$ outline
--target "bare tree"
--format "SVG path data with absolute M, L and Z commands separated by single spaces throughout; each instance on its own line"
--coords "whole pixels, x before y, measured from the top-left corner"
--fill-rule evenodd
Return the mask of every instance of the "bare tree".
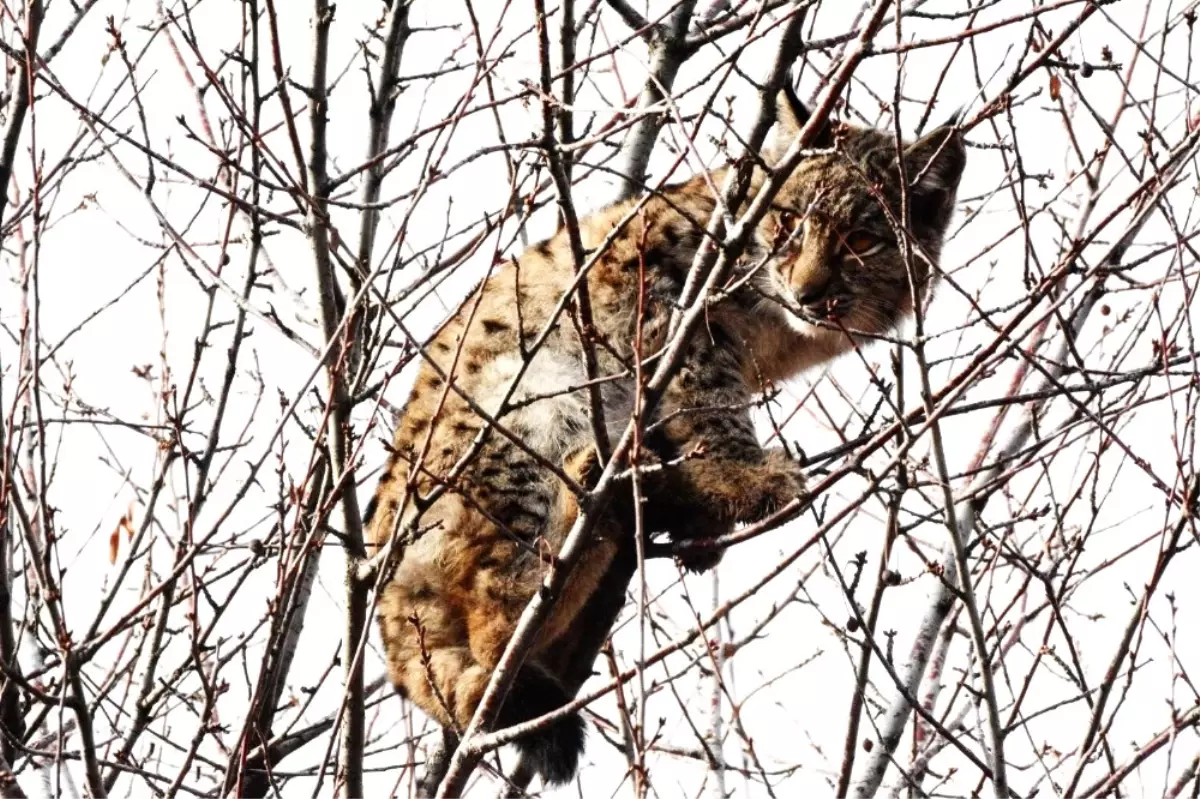
M 1196 442 L 1200 381 L 1192 306 L 1200 230 L 1200 88 L 1194 74 L 1196 2 L 724 0 L 304 3 L 269 0 L 30 0 L 2 5 L 0 228 L 0 796 L 524 795 L 541 787 L 505 744 L 580 709 L 591 732 L 575 795 L 1200 796 L 1200 671 Z M 595 523 L 583 513 L 511 642 L 471 726 L 448 736 L 388 688 L 372 617 L 375 599 L 403 543 L 375 552 L 364 542 L 362 513 L 426 342 L 490 268 L 563 226 L 581 271 L 603 254 L 580 244 L 579 221 L 595 208 L 734 163 L 707 232 L 715 242 L 692 265 L 663 356 L 647 372 L 641 408 L 652 407 L 781 183 L 831 117 L 908 138 L 953 117 L 971 151 L 937 290 L 908 326 L 764 397 L 755 412 L 763 441 L 782 442 L 804 460 L 813 497 L 711 543 L 636 538 L 602 587 L 606 614 L 568 680 L 578 697 L 564 709 L 510 729 L 493 729 L 507 689 Z M 774 122 L 776 93 L 789 80 L 812 101 L 809 123 L 763 187 L 746 181 Z M 623 458 L 644 430 L 638 415 L 600 449 L 608 458 L 591 500 L 625 489 Z M 715 576 L 687 575 L 671 557 L 707 545 L 729 549 Z M 591 312 L 584 294 L 562 301 L 583 328 Z

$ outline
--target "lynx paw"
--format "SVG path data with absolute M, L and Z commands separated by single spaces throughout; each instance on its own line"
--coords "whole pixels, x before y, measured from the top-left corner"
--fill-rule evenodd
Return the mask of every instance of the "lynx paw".
M 677 564 L 688 572 L 696 574 L 707 572 L 716 566 L 722 558 L 724 553 L 723 549 L 696 548 L 682 551 L 675 555 L 675 560 Z
M 743 521 L 749 522 L 757 521 L 774 513 L 795 499 L 804 499 L 807 495 L 805 479 L 800 465 L 783 450 L 777 448 L 767 450 L 762 464 L 756 471 L 757 485 L 752 488 L 755 499 L 750 516 Z

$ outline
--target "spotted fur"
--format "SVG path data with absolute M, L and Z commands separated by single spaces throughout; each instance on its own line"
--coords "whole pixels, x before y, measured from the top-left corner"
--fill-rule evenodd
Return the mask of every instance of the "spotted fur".
M 447 728 L 466 728 L 518 620 L 580 511 L 575 497 L 547 463 L 586 487 L 598 475 L 580 335 L 567 314 L 549 322 L 575 277 L 568 234 L 562 230 L 503 265 L 485 280 L 429 344 L 376 493 L 369 522 L 370 543 L 379 549 L 399 530 L 409 537 L 377 608 L 390 677 L 399 692 Z M 646 480 L 645 529 L 679 538 L 715 536 L 756 520 L 805 492 L 801 469 L 781 450 L 761 448 L 748 410 L 766 386 L 833 358 L 873 334 L 887 333 L 913 306 L 912 286 L 923 293 L 940 250 L 966 154 L 960 135 L 947 126 L 904 148 L 912 255 L 907 268 L 896 238 L 901 195 L 895 139 L 880 131 L 830 124 L 787 181 L 732 278 L 739 287 L 713 306 L 647 429 L 645 456 L 665 465 Z M 652 358 L 665 342 L 665 326 L 715 206 L 711 185 L 722 185 L 723 171 L 667 188 L 648 199 L 625 201 L 591 214 L 579 226 L 590 258 L 634 209 L 587 275 L 605 422 L 614 441 L 628 423 L 634 399 L 635 342 L 640 334 L 642 358 Z M 497 724 L 509 725 L 537 717 L 568 701 L 587 676 L 597 647 L 620 609 L 629 577 L 630 503 L 610 505 L 515 682 Z M 570 780 L 583 748 L 583 723 L 573 715 L 519 743 L 550 784 Z M 808 114 L 790 90 L 782 95 L 772 161 L 793 140 Z M 715 557 L 697 557 L 684 564 L 698 571 L 715 565 Z M 431 505 L 422 499 L 439 486 L 445 490 Z

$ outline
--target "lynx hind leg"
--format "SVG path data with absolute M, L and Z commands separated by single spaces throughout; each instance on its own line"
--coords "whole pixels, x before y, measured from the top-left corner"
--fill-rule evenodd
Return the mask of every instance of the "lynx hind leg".
M 612 561 L 602 581 L 572 625 L 540 659 L 557 675 L 573 697 L 593 675 L 596 659 L 626 604 L 628 588 L 637 569 L 636 548 L 632 536 L 620 541 L 616 556 Z
M 522 575 L 514 578 L 499 572 L 483 571 L 475 577 L 475 589 L 492 601 L 475 600 L 468 615 L 470 652 L 488 675 L 499 665 L 525 608 L 539 585 L 543 571 L 535 558 L 515 556 L 506 560 Z M 518 673 L 492 726 L 499 729 L 529 721 L 561 708 L 572 698 L 559 679 L 542 662 L 542 654 L 553 649 L 561 630 L 573 622 L 579 608 L 571 605 L 575 598 L 569 589 L 559 598 L 525 662 Z M 576 772 L 585 741 L 584 721 L 578 713 L 571 713 L 516 740 L 515 746 L 548 784 L 562 784 L 570 781 Z M 478 705 L 481 694 L 472 700 L 472 708 Z
M 621 538 L 621 527 L 617 514 L 611 506 L 596 511 L 601 515 L 594 522 L 586 548 L 575 565 L 543 628 L 541 639 L 544 648 L 560 638 L 575 626 L 577 619 L 601 584 L 617 552 Z M 601 472 L 599 461 L 593 444 L 589 442 L 568 453 L 563 459 L 563 470 L 580 485 L 590 489 L 596 484 Z M 554 531 L 552 545 L 556 555 L 579 517 L 580 509 L 577 498 L 565 485 L 560 485 L 554 514 L 548 526 Z
M 389 676 L 399 695 L 410 700 L 446 729 L 458 733 L 467 728 L 484 694 L 496 664 L 481 662 L 467 642 L 466 630 L 441 607 L 406 595 L 404 589 L 393 581 L 380 601 L 380 625 L 387 656 Z M 563 784 L 574 776 L 585 742 L 584 721 L 575 712 L 519 739 L 515 745 L 549 784 Z M 499 729 L 528 721 L 561 707 L 571 699 L 559 681 L 533 658 L 521 668 L 492 727 Z
M 463 626 L 437 597 L 422 571 L 410 562 L 402 562 L 390 582 L 381 593 L 377 612 L 380 635 L 384 645 L 389 678 L 401 697 L 410 700 L 441 725 L 453 730 L 460 728 L 459 718 L 464 705 L 470 705 L 470 697 L 483 689 L 475 687 L 479 677 L 486 678 L 469 650 Z
M 600 641 L 607 637 L 607 632 L 624 598 L 624 584 L 619 575 L 614 586 L 610 570 L 622 542 L 621 528 L 611 509 L 602 509 L 593 527 L 587 547 L 574 567 L 541 630 L 531 654 L 510 691 L 495 727 L 505 727 L 542 716 L 570 702 L 583 682 L 576 673 L 579 665 L 562 652 L 573 647 L 581 633 L 589 639 L 595 637 L 595 623 L 605 626 Z M 585 745 L 585 728 L 581 715 L 572 712 L 540 731 L 525 736 L 516 743 L 525 763 L 537 771 L 548 785 L 564 784 L 573 778 Z M 471 626 L 472 647 L 486 664 L 496 665 L 528 601 L 540 587 L 545 575 L 545 563 L 531 562 L 515 569 L 522 577 L 535 576 L 513 595 L 520 598 L 489 619 L 478 618 Z M 581 513 L 577 497 L 560 482 L 545 532 L 546 543 L 556 556 Z M 594 445 L 588 441 L 566 453 L 562 461 L 563 471 L 584 488 L 594 487 L 602 471 Z M 616 602 L 595 596 L 600 588 L 616 588 Z M 603 619 L 592 618 L 597 607 Z M 499 585 L 486 589 L 495 594 Z
M 392 680 L 401 692 L 447 728 L 461 731 L 468 725 L 528 603 L 542 585 L 548 567 L 580 513 L 577 500 L 565 486 L 538 479 L 522 479 L 519 492 L 510 491 L 508 504 L 494 500 L 488 506 L 499 518 L 506 519 L 515 505 L 544 515 L 539 523 L 527 512 L 515 517 L 524 523 L 512 530 L 535 546 L 523 545 L 469 511 L 456 517 L 457 546 L 439 546 L 439 566 L 431 567 L 414 558 L 402 563 L 379 606 Z M 557 674 L 540 660 L 573 624 L 607 570 L 616 546 L 609 519 L 603 517 L 550 613 L 492 725 L 501 728 L 526 722 L 562 707 L 573 697 Z M 584 747 L 585 729 L 582 718 L 574 712 L 520 738 L 515 745 L 549 785 L 570 781 L 575 772 Z M 564 458 L 563 465 L 579 483 L 594 484 L 596 457 L 582 449 Z M 462 565 L 449 585 L 442 576 L 450 550 L 458 551 Z M 509 476 L 533 468 L 507 459 Z
M 556 617 L 554 611 L 514 681 L 492 726 L 495 730 L 530 721 L 560 708 L 572 698 L 559 679 L 541 661 L 543 653 L 552 648 L 557 635 L 551 626 Z M 535 767 L 546 783 L 556 785 L 569 782 L 575 774 L 585 743 L 585 729 L 582 717 L 575 711 L 517 739 L 515 745 L 529 764 Z M 489 609 L 479 604 L 469 615 L 470 651 L 488 678 L 500 662 L 532 592 L 522 592 L 508 601 L 494 602 Z M 481 687 L 479 694 L 471 699 L 472 711 L 483 696 Z M 487 590 L 494 595 L 498 593 L 498 583 L 493 583 Z M 481 574 L 479 584 L 486 584 L 490 577 Z

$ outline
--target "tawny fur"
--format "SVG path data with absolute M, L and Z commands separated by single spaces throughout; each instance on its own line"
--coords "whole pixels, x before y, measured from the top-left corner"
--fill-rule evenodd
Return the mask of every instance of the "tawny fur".
M 521 614 L 579 512 L 573 493 L 517 441 L 585 486 L 597 475 L 583 349 L 568 314 L 562 315 L 539 350 L 529 351 L 571 285 L 575 271 L 565 229 L 495 270 L 429 344 L 373 503 L 369 527 L 371 546 L 382 547 L 398 530 L 410 537 L 377 608 L 391 681 L 403 695 L 447 728 L 465 729 Z M 763 517 L 804 492 L 802 470 L 781 451 L 759 447 L 749 409 L 766 388 L 893 328 L 913 306 L 910 279 L 893 230 L 901 196 L 894 139 L 881 132 L 834 124 L 817 141 L 827 151 L 805 159 L 790 176 L 731 279 L 743 285 L 713 307 L 650 423 L 646 456 L 671 464 L 646 482 L 645 529 L 679 538 L 715 536 Z M 579 227 L 590 258 L 631 210 L 640 207 L 587 273 L 606 426 L 615 441 L 628 422 L 633 402 L 635 343 L 640 326 L 642 359 L 652 357 L 664 343 L 666 321 L 697 251 L 724 172 L 666 188 L 655 197 L 618 203 L 586 217 Z M 576 662 L 605 634 L 624 597 L 620 578 L 605 578 L 632 529 L 619 501 L 609 508 L 534 646 L 497 723 L 512 724 L 554 709 L 571 697 L 591 665 Z M 936 263 L 965 159 L 964 142 L 952 129 L 941 128 L 902 151 L 908 173 L 912 276 L 920 294 L 929 282 L 929 262 Z M 570 779 L 582 747 L 581 722 L 573 718 L 528 745 L 549 782 Z M 779 106 L 776 155 L 792 140 L 808 114 L 788 92 Z M 421 499 L 442 484 L 449 490 L 427 508 Z M 715 557 L 698 557 L 684 564 L 698 570 L 714 565 Z M 498 422 L 476 446 L 486 415 Z M 601 584 L 618 597 L 592 597 Z

